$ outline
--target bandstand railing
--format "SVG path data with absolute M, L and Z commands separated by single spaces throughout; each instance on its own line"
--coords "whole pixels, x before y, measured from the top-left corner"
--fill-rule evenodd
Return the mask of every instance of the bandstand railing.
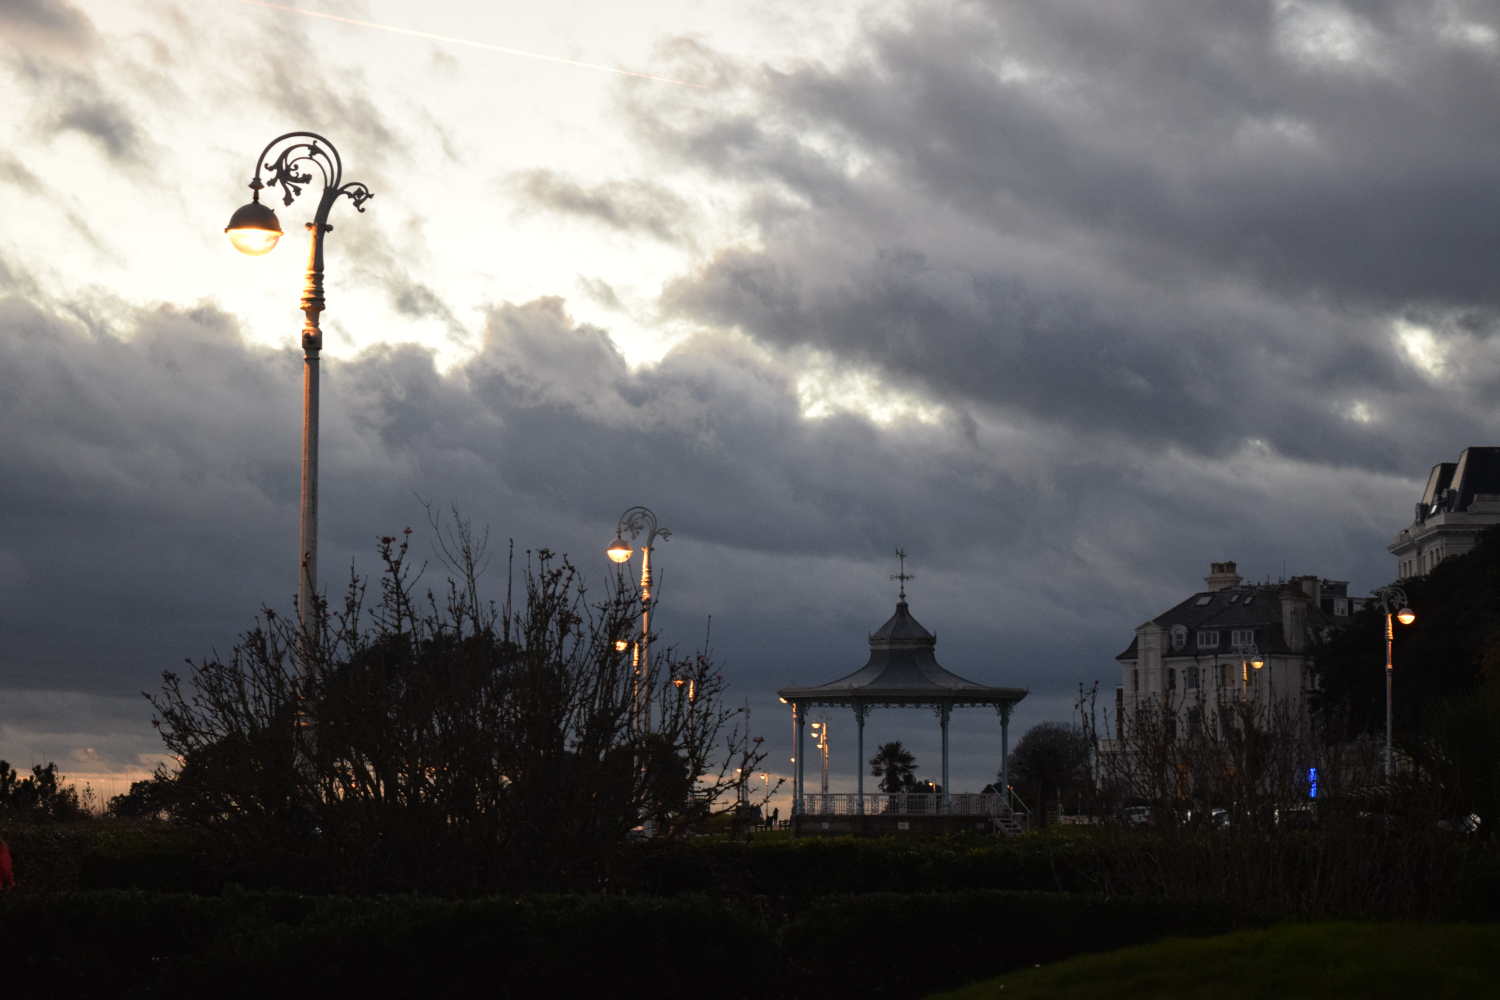
M 863 815 L 944 815 L 989 816 L 1014 815 L 1016 811 L 1004 801 L 1004 796 L 998 793 L 956 793 L 948 795 L 945 809 L 941 793 L 877 793 L 863 793 Z M 807 815 L 861 815 L 860 795 L 847 793 L 830 794 L 804 793 L 802 814 Z

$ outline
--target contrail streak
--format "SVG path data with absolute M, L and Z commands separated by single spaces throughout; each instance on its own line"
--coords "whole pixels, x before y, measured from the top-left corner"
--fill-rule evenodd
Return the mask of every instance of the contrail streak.
M 547 61 L 621 75 L 701 89 L 712 89 L 705 85 L 672 79 L 554 56 L 404 28 L 364 21 L 257 0 L 234 0 L 241 3 L 395 33 L 451 44 L 467 46 L 506 54 Z

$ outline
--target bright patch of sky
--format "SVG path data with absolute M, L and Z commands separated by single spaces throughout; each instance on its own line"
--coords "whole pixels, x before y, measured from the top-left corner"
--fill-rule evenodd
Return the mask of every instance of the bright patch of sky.
M 1418 368 L 1433 377 L 1440 377 L 1444 374 L 1446 365 L 1446 350 L 1429 329 L 1399 320 L 1395 325 L 1398 340 L 1410 361 Z
M 606 328 L 633 365 L 653 362 L 692 331 L 659 324 L 652 306 L 662 286 L 720 245 L 754 240 L 739 218 L 740 197 L 730 184 L 713 189 L 699 177 L 678 177 L 635 145 L 621 99 L 624 87 L 658 87 L 653 103 L 698 100 L 703 91 L 412 37 L 225 0 L 78 0 L 103 37 L 93 69 L 143 126 L 141 158 L 123 165 L 77 131 L 48 142 L 23 101 L 0 105 L 0 127 L 21 140 L 17 154 L 59 197 L 9 200 L 8 250 L 35 265 L 42 292 L 60 300 L 97 299 L 106 321 L 115 305 L 212 301 L 241 318 L 248 338 L 269 344 L 295 344 L 311 193 L 279 212 L 288 235 L 272 254 L 252 260 L 235 252 L 221 233 L 229 214 L 246 199 L 255 156 L 276 134 L 315 125 L 255 99 L 254 88 L 273 89 L 246 47 L 305 32 L 309 68 L 327 75 L 351 122 L 319 127 L 345 155 L 345 179 L 366 181 L 377 195 L 362 215 L 339 203 L 327 245 L 327 351 L 344 356 L 381 341 L 416 341 L 434 349 L 445 366 L 473 351 L 489 305 L 563 294 L 577 319 Z M 811 10 L 795 3 L 663 2 L 649 8 L 587 0 L 542 5 L 518 2 L 335 3 L 303 2 L 308 10 L 669 77 L 691 77 L 693 64 L 674 59 L 663 39 L 690 37 L 735 56 L 774 51 L 778 60 L 815 59 L 844 47 L 859 18 L 859 9 Z M 698 214 L 692 238 L 673 241 L 534 206 L 516 177 L 546 171 L 586 187 L 624 178 L 641 178 L 681 197 Z M 400 147 L 377 166 L 351 153 L 350 131 L 369 126 L 360 109 L 379 115 Z M 404 301 L 388 283 L 393 272 L 404 272 L 416 288 Z
M 910 419 L 930 424 L 940 423 L 944 409 L 913 394 L 900 392 L 886 384 L 873 373 L 837 365 L 833 358 L 820 353 L 810 353 L 796 375 L 796 390 L 803 417 L 821 419 L 840 413 L 858 414 L 882 425 Z
M 1276 34 L 1278 46 L 1283 53 L 1311 68 L 1332 68 L 1350 70 L 1379 70 L 1382 66 L 1379 50 L 1379 36 L 1371 25 L 1348 8 L 1336 3 L 1315 3 L 1302 0 L 1282 0 L 1276 6 Z

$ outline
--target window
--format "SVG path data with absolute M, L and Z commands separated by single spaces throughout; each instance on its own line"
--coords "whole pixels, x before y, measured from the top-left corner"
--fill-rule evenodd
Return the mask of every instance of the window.
M 1201 735 L 1202 731 L 1202 715 L 1199 709 L 1193 708 L 1188 711 L 1187 719 L 1188 725 L 1188 733 L 1190 737 L 1197 737 Z
M 1200 671 L 1198 667 L 1194 666 L 1186 668 L 1186 687 L 1190 690 L 1195 690 L 1199 688 L 1200 680 Z
M 1228 604 L 1233 605 L 1239 598 L 1240 594 L 1234 594 L 1229 597 Z
M 1178 737 L 1178 729 L 1177 720 L 1175 715 L 1167 719 L 1168 738 L 1175 741 Z
M 1249 630 L 1236 630 L 1232 632 L 1232 644 L 1235 646 L 1245 646 L 1254 643 L 1254 629 Z
M 1213 594 L 1206 594 L 1199 597 L 1195 606 L 1200 607 L 1206 606 L 1212 602 L 1213 598 Z
M 1249 606 L 1253 602 L 1255 594 L 1251 594 L 1245 598 L 1244 604 L 1241 606 Z
M 1132 683 L 1134 692 L 1139 692 L 1140 688 L 1139 677 L 1139 669 L 1132 669 Z
M 1197 646 L 1200 648 L 1217 648 L 1219 644 L 1219 631 L 1199 631 L 1197 634 Z
M 1340 617 L 1347 617 L 1349 614 L 1349 601 L 1345 598 L 1334 598 L 1334 615 Z
M 1180 649 L 1186 646 L 1187 640 L 1187 630 L 1185 626 L 1179 624 L 1172 627 L 1171 632 L 1171 643 L 1173 649 Z
M 1176 690 L 1177 684 L 1177 677 L 1175 668 L 1168 667 L 1167 670 L 1167 690 Z
M 1222 664 L 1220 667 L 1220 685 L 1226 687 L 1230 686 L 1233 682 L 1231 674 L 1231 664 Z

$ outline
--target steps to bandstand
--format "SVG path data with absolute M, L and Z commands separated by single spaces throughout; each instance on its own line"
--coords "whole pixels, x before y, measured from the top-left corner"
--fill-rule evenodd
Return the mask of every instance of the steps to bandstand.
M 1024 830 L 1013 815 L 999 815 L 991 818 L 994 825 L 1003 833 L 1009 836 L 1018 836 L 1024 833 Z

